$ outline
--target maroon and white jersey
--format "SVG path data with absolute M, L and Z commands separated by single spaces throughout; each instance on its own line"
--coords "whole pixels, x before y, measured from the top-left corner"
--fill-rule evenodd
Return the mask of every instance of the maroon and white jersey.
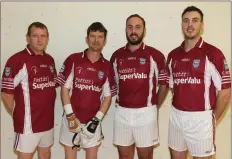
M 37 55 L 27 46 L 24 50 L 15 54 L 9 58 L 5 66 L 4 71 L 2 75 L 2 87 L 1 91 L 10 94 L 14 94 L 15 105 L 13 113 L 14 131 L 17 133 L 21 133 L 25 134 L 41 132 L 49 130 L 54 127 L 54 109 L 56 94 L 55 85 L 56 73 L 55 64 L 53 58 L 45 52 L 41 55 Z
M 97 61 L 93 63 L 89 60 L 86 54 L 87 49 L 83 52 L 75 53 L 71 55 L 65 60 L 61 69 L 58 75 L 58 80 L 57 78 L 58 83 L 64 87 L 69 89 L 71 100 L 71 104 L 74 112 L 76 116 L 80 121 L 82 123 L 87 123 L 90 119 L 94 117 L 99 109 L 103 101 L 104 97 L 111 96 L 115 95 L 116 88 L 113 69 L 110 63 L 101 55 L 101 58 Z
M 207 43 L 200 38 L 194 48 L 187 52 L 185 52 L 184 46 L 184 42 L 178 47 L 169 53 L 167 63 L 169 77 L 167 81 L 170 88 L 173 88 L 173 98 L 172 105 L 176 108 L 180 110 L 187 111 L 201 111 L 214 109 L 216 102 L 217 91 L 231 87 L 230 73 L 227 62 L 222 52 L 217 48 Z
M 130 51 L 127 45 L 115 51 L 111 58 L 111 63 L 113 64 L 116 78 L 116 82 L 118 86 L 118 90 L 116 99 L 116 103 L 123 107 L 132 108 L 139 108 L 143 107 L 150 106 L 157 104 L 156 90 L 157 84 L 164 85 L 167 77 L 165 70 L 165 58 L 163 54 L 159 51 L 149 46 L 142 44 L 140 48 L 133 52 Z

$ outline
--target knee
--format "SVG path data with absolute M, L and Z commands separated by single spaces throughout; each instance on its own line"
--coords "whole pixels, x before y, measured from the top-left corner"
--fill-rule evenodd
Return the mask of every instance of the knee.
M 119 150 L 119 158 L 122 159 L 133 159 L 133 153 L 129 151 L 125 152 L 120 152 Z
M 150 148 L 145 151 L 138 151 L 138 158 L 141 159 L 153 159 L 153 150 L 154 149 Z
M 132 146 L 117 146 L 118 150 L 119 158 L 122 159 L 133 159 L 134 157 L 134 152 L 135 148 L 134 145 L 130 145 Z
M 39 159 L 50 159 L 51 155 L 51 151 L 49 147 L 48 149 L 44 150 L 38 152 L 38 155 Z
M 17 151 L 16 154 L 17 152 L 17 159 L 33 159 L 33 154 L 35 153 L 25 153 Z
M 122 159 L 132 159 L 132 156 L 129 154 L 119 154 L 119 158 Z
M 73 149 L 72 147 L 68 146 L 62 144 L 64 148 L 65 155 L 65 159 L 76 159 L 77 153 L 77 148 L 75 148 Z
M 140 159 L 153 159 L 153 153 L 146 153 L 142 154 L 139 154 L 138 157 Z
M 188 151 L 186 150 L 187 151 L 182 151 L 178 152 L 180 151 L 176 151 L 170 148 L 170 151 L 171 159 L 186 159 L 187 157 Z

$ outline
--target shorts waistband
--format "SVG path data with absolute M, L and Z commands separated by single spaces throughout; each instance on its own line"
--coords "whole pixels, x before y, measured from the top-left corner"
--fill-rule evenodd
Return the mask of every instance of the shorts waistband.
M 123 107 L 118 105 L 116 108 L 117 109 L 121 111 L 134 112 L 141 112 L 145 111 L 156 110 L 156 105 L 146 107 L 138 108 L 129 108 Z
M 212 110 L 198 111 L 184 111 L 176 109 L 173 105 L 172 107 L 172 111 L 179 114 L 184 115 L 203 115 L 212 114 Z
M 123 108 L 136 109 L 144 108 L 156 106 L 156 104 L 152 105 L 142 106 L 131 106 L 125 105 L 127 106 L 123 105 L 118 104 L 120 103 L 115 102 L 115 106 L 118 107 L 119 106 Z

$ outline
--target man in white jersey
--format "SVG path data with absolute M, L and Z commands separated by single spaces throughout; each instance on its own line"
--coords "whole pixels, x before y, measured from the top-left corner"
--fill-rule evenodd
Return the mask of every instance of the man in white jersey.
M 117 145 L 120 159 L 133 159 L 135 147 L 136 145 L 139 159 L 153 159 L 153 146 L 159 143 L 158 124 L 158 111 L 167 93 L 167 90 L 165 84 L 166 77 L 165 66 L 165 57 L 161 52 L 152 47 L 148 46 L 143 43 L 143 39 L 146 33 L 145 20 L 137 14 L 135 14 L 128 17 L 126 21 L 126 35 L 128 43 L 123 47 L 114 52 L 111 58 L 111 63 L 113 64 L 116 77 L 116 82 L 118 86 L 118 90 L 116 100 L 116 106 L 114 124 L 114 132 L 113 143 Z M 160 86 L 157 92 L 157 86 Z
M 172 108 L 169 125 L 169 137 L 168 141 L 171 152 L 171 159 L 187 159 L 187 155 L 188 151 L 192 155 L 194 159 L 212 159 L 212 155 L 215 154 L 216 147 L 215 146 L 215 130 L 216 122 L 220 117 L 224 111 L 229 101 L 230 97 L 231 85 L 230 74 L 226 59 L 221 51 L 216 47 L 205 42 L 201 37 L 201 33 L 203 29 L 204 22 L 203 21 L 203 14 L 201 10 L 194 6 L 189 6 L 182 12 L 182 30 L 185 39 L 180 46 L 170 52 L 167 61 L 167 65 L 169 77 L 167 82 L 173 93 L 172 104 Z

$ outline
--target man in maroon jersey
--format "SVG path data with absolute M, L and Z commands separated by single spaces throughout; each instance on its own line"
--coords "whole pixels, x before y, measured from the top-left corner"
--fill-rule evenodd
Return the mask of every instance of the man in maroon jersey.
M 126 35 L 128 43 L 123 47 L 115 51 L 111 58 L 111 63 L 113 64 L 116 77 L 116 81 L 118 86 L 118 90 L 116 100 L 116 106 L 114 124 L 114 136 L 113 141 L 117 146 L 120 159 L 133 159 L 135 147 L 136 146 L 139 158 L 142 159 L 144 158 L 149 159 L 153 159 L 153 146 L 159 143 L 158 124 L 158 111 L 167 94 L 167 90 L 165 84 L 166 77 L 165 66 L 165 58 L 162 53 L 154 48 L 144 44 L 143 39 L 146 33 L 145 20 L 137 14 L 133 14 L 126 19 Z M 157 86 L 159 86 L 159 89 L 157 93 Z
M 169 144 L 172 159 L 186 159 L 188 151 L 192 155 L 194 159 L 212 159 L 212 155 L 215 154 L 215 123 L 220 117 L 228 104 L 230 97 L 231 85 L 230 74 L 227 62 L 222 52 L 216 47 L 205 42 L 201 37 L 201 33 L 203 29 L 203 14 L 201 10 L 194 6 L 189 6 L 182 12 L 182 30 L 185 39 L 180 46 L 170 52 L 167 62 L 169 77 L 168 83 L 173 92 L 172 108 L 169 125 Z
M 58 82 L 62 87 L 61 92 L 61 96 L 64 107 L 64 112 L 60 134 L 60 141 L 64 146 L 66 159 L 76 159 L 77 154 L 77 150 L 71 148 L 75 145 L 78 145 L 86 150 L 86 159 L 97 159 L 98 148 L 102 138 L 101 126 L 100 124 L 111 103 L 111 98 L 116 91 L 113 68 L 109 62 L 103 56 L 101 52 L 106 43 L 107 31 L 105 27 L 99 22 L 92 23 L 87 30 L 86 44 L 90 47 L 82 52 L 72 54 L 65 60 L 61 69 L 58 75 Z
M 43 24 L 39 22 L 34 22 L 28 27 L 28 31 L 26 37 L 28 44 L 25 49 L 15 54 L 8 59 L 2 77 L 2 99 L 7 109 L 13 118 L 15 135 L 14 142 L 14 149 L 17 151 L 18 159 L 32 159 L 35 150 L 38 150 L 38 159 L 50 159 L 51 154 L 50 149 L 53 143 L 54 129 L 53 131 L 54 123 L 54 107 L 56 95 L 55 85 L 56 73 L 55 64 L 53 58 L 48 54 L 44 52 L 48 42 L 49 36 L 47 27 Z

